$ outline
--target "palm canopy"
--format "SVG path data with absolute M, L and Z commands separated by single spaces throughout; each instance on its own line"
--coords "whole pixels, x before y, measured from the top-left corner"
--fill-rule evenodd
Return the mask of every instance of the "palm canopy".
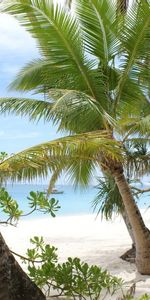
M 145 0 L 138 6 L 135 2 L 122 19 L 121 15 L 116 16 L 116 5 L 110 0 L 74 0 L 74 11 L 69 11 L 64 7 L 49 0 L 5 0 L 1 6 L 1 11 L 14 15 L 37 42 L 41 57 L 27 64 L 20 72 L 10 87 L 20 91 L 27 91 L 31 90 L 35 93 L 45 93 L 46 100 L 37 100 L 10 98 L 0 99 L 0 108 L 2 113 L 7 112 L 29 116 L 33 121 L 42 118 L 47 121 L 51 120 L 58 125 L 58 130 L 64 130 L 71 133 L 74 144 L 78 144 L 76 134 L 99 131 L 101 137 L 100 130 L 107 130 L 107 138 L 102 144 L 112 146 L 111 142 L 107 140 L 114 135 L 123 136 L 125 141 L 138 135 L 148 135 L 150 131 L 150 107 L 147 96 L 149 89 L 148 79 L 150 67 L 146 62 L 149 58 L 150 6 Z M 56 174 L 66 167 L 64 162 L 61 166 L 51 167 L 55 159 L 56 165 L 61 153 L 62 157 L 69 158 L 69 156 L 64 156 L 61 152 L 61 142 L 57 144 L 58 155 L 52 156 L 45 162 L 42 145 L 23 152 L 27 156 L 26 165 L 29 161 L 29 170 L 22 171 L 23 177 L 33 177 L 37 173 L 29 171 L 35 164 L 31 162 L 37 159 L 41 164 L 37 169 L 40 174 L 49 167 Z M 107 153 L 109 157 L 116 154 L 116 147 L 111 147 L 112 154 Z M 82 166 L 76 162 L 76 173 Z M 35 157 L 35 149 L 39 149 L 38 156 Z M 71 155 L 71 161 L 75 156 L 75 151 Z M 17 156 L 22 159 L 22 153 Z M 72 166 L 75 166 L 75 162 L 72 161 Z M 19 165 L 20 170 L 25 168 Z M 7 163 L 13 159 L 9 158 Z M 85 174 L 85 164 L 83 162 Z M 69 137 L 68 146 L 70 141 Z
M 98 107 L 102 114 L 103 110 L 112 115 L 116 110 L 120 111 L 120 107 L 129 104 L 134 107 L 135 103 L 147 101 L 146 96 L 147 82 L 149 67 L 143 63 L 147 58 L 149 51 L 150 7 L 147 2 L 141 0 L 141 5 L 134 4 L 129 11 L 122 23 L 120 15 L 116 19 L 116 8 L 113 2 L 108 0 L 74 0 L 75 8 L 74 13 L 70 12 L 63 7 L 47 0 L 24 0 L 14 1 L 5 0 L 1 10 L 16 16 L 22 26 L 26 28 L 36 40 L 41 56 L 40 60 L 34 60 L 24 67 L 11 85 L 16 90 L 26 91 L 31 90 L 48 93 L 51 88 L 72 91 L 82 92 L 90 97 L 91 101 Z M 52 97 L 55 97 L 54 90 Z

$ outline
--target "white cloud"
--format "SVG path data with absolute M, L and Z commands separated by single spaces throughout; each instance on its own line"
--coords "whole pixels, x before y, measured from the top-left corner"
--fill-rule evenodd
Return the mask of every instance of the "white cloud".
M 13 18 L 13 17 L 6 14 L 0 14 L 0 45 L 1 51 L 5 49 L 11 51 L 17 51 L 17 52 L 21 51 L 21 53 L 33 51 L 35 51 L 35 42 L 30 35 L 30 34 L 25 31 L 25 29 L 20 26 L 17 20 Z
M 1 68 L 0 77 L 0 91 L 3 95 L 3 91 L 14 78 L 18 72 L 26 63 L 35 58 L 39 56 L 35 41 L 25 29 L 19 25 L 18 21 L 11 16 L 4 14 L 0 13 L 0 70 Z

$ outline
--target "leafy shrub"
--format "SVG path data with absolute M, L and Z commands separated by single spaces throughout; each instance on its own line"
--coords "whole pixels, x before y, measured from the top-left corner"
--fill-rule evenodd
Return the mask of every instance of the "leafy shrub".
M 115 293 L 122 285 L 122 280 L 110 275 L 106 270 L 103 270 L 99 267 L 94 265 L 90 266 L 87 263 L 83 262 L 78 258 L 68 258 L 66 262 L 62 263 L 63 264 L 58 263 L 58 257 L 56 253 L 57 248 L 45 244 L 43 238 L 34 237 L 31 241 L 33 248 L 27 250 L 28 262 L 28 269 L 30 277 L 35 281 L 38 286 L 43 287 L 47 286 L 47 291 L 46 293 L 48 296 L 56 293 L 57 296 L 68 296 L 74 299 L 78 298 L 83 299 L 88 298 L 92 300 L 95 300 L 99 298 L 102 293 L 104 295 L 109 293 L 111 295 Z
M 36 211 L 38 211 L 45 214 L 49 214 L 53 217 L 55 217 L 55 214 L 59 209 L 60 208 L 58 200 L 54 198 L 49 199 L 47 195 L 43 192 L 36 191 L 38 192 L 31 191 L 28 196 L 27 198 L 29 201 L 29 205 L 30 211 L 26 213 L 19 209 L 19 206 L 16 200 L 13 199 L 9 194 L 4 187 L 0 187 L 0 208 L 4 214 L 5 213 L 8 217 L 7 220 L 3 222 L 1 220 L 0 223 L 15 224 L 19 219 L 19 218 L 23 216 L 27 216 L 35 212 Z

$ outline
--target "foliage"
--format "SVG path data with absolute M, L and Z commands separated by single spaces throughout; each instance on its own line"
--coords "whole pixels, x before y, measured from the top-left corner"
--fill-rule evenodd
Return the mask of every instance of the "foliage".
M 1 189 L 0 187 L 0 209 L 1 207 L 3 213 L 7 215 L 8 215 L 8 217 L 6 221 L 0 221 L 0 223 L 4 223 L 13 225 L 14 224 L 18 221 L 20 217 L 29 215 L 36 211 L 38 211 L 45 214 L 49 214 L 53 217 L 55 217 L 55 213 L 57 212 L 60 207 L 57 200 L 53 198 L 49 199 L 45 194 L 46 193 L 42 192 L 36 191 L 38 192 L 31 191 L 28 197 L 27 198 L 29 201 L 29 206 L 31 209 L 28 213 L 24 213 L 23 211 L 19 209 L 19 206 L 16 200 L 13 199 L 9 194 L 3 186 Z
M 100 151 L 102 156 L 105 152 L 109 158 L 118 161 L 123 160 L 121 155 L 123 152 L 120 143 L 113 140 L 109 138 L 109 134 L 105 131 L 96 131 L 96 132 L 80 134 L 75 136 L 70 136 L 62 138 L 29 148 L 28 150 L 25 150 L 7 159 L 0 164 L 0 177 L 9 176 L 14 180 L 19 180 L 23 177 L 25 179 L 31 180 L 40 176 L 48 176 L 48 169 L 52 172 L 62 172 L 62 169 L 65 169 L 72 177 L 72 174 L 76 176 L 79 180 L 82 179 L 84 184 L 84 178 L 80 175 L 84 175 L 85 179 L 85 183 L 88 182 L 88 178 L 91 174 L 91 170 L 95 168 L 98 163 L 99 159 L 99 155 Z
M 31 191 L 29 196 L 27 198 L 29 201 L 29 205 L 33 210 L 37 210 L 45 214 L 46 213 L 48 213 L 53 217 L 57 216 L 54 214 L 59 210 L 60 206 L 58 204 L 58 200 L 57 200 L 54 198 L 49 199 L 45 194 L 44 192 L 38 192 Z
M 8 215 L 7 223 L 13 224 L 11 223 L 18 221 L 23 212 L 21 209 L 20 211 L 17 201 L 13 199 L 5 189 L 6 188 L 0 188 L 0 207 L 4 213 Z
M 24 258 L 19 254 L 12 252 L 22 258 L 24 262 L 28 262 L 28 269 L 30 277 L 34 280 L 37 285 L 42 288 L 46 286 L 47 288 L 45 292 L 48 296 L 56 292 L 58 296 L 68 296 L 74 299 L 85 299 L 88 297 L 92 300 L 96 300 L 102 295 L 108 294 L 112 295 L 122 286 L 122 280 L 110 275 L 107 271 L 103 270 L 97 266 L 89 266 L 87 263 L 81 262 L 79 258 L 68 258 L 67 261 L 62 264 L 58 263 L 57 249 L 53 246 L 45 245 L 43 238 L 35 237 L 31 241 L 33 248 L 27 250 L 27 258 Z M 19 208 L 17 201 L 10 196 L 4 187 L 0 189 L 0 207 L 4 213 L 9 216 L 6 222 L 0 222 L 13 225 L 20 217 L 28 215 L 37 210 L 44 213 L 48 213 L 53 217 L 55 217 L 55 213 L 60 207 L 57 200 L 53 198 L 49 200 L 45 193 L 31 191 L 28 197 L 27 197 L 31 211 L 25 215 Z
M 92 205 L 95 212 L 97 209 L 97 215 L 101 212 L 103 217 L 104 216 L 105 216 L 107 220 L 112 218 L 112 214 L 115 213 L 117 214 L 121 212 L 124 208 L 120 194 L 117 186 L 113 177 L 109 176 L 106 176 L 102 178 L 97 178 L 98 182 L 97 186 L 96 187 L 98 190 L 97 194 L 95 198 L 92 202 Z
M 139 196 L 143 193 L 150 192 L 149 188 L 145 189 L 137 188 L 135 184 L 136 182 L 140 182 L 139 178 L 140 178 L 145 174 L 149 174 L 150 168 L 149 164 L 150 160 L 148 144 L 144 140 L 136 139 L 136 138 L 124 143 L 124 146 L 126 154 L 126 162 L 124 166 L 124 170 L 126 175 L 127 180 L 130 185 L 131 190 L 136 200 L 138 200 Z M 96 196 L 92 203 L 94 211 L 97 211 L 97 214 L 101 213 L 107 220 L 112 218 L 113 213 L 119 214 L 120 212 L 124 210 L 124 206 L 117 186 L 113 177 L 105 173 L 103 177 L 97 177 L 97 183 L 96 187 L 98 191 Z
M 27 150 L 1 164 L 1 170 L 7 169 L 6 174 L 13 179 L 27 178 L 31 179 L 39 176 L 47 176 L 49 170 L 58 175 L 64 170 L 71 173 L 71 178 L 76 178 L 74 183 L 81 182 L 84 176 L 83 183 L 87 184 L 94 169 L 100 164 L 104 154 L 112 159 L 120 159 L 120 154 L 126 165 L 126 156 L 124 152 L 124 142 L 135 137 L 135 133 L 142 139 L 146 137 L 149 144 L 150 105 L 147 97 L 149 89 L 149 84 L 147 79 L 149 75 L 149 64 L 145 63 L 149 56 L 150 4 L 142 0 L 140 6 L 134 1 L 122 20 L 120 14 L 116 14 L 117 5 L 108 0 L 103 1 L 93 0 L 73 0 L 74 8 L 73 12 L 52 1 L 30 0 L 5 0 L 1 5 L 1 11 L 15 16 L 36 41 L 41 54 L 40 58 L 29 63 L 22 69 L 10 87 L 20 91 L 27 91 L 31 90 L 35 93 L 44 93 L 44 100 L 30 99 L 5 98 L 0 100 L 1 113 L 12 113 L 29 116 L 30 120 L 38 121 L 42 118 L 46 121 L 51 121 L 58 126 L 58 130 L 72 133 L 72 140 L 68 137 L 67 149 L 65 146 L 66 140 L 55 141 L 54 145 L 47 143 Z M 88 151 L 82 152 L 82 144 L 78 153 L 72 151 L 73 145 L 79 145 L 85 137 L 85 132 L 90 133 L 86 138 L 91 142 L 91 135 L 97 131 L 100 135 L 102 131 L 108 133 L 99 145 L 99 152 L 96 163 L 94 154 L 94 164 Z M 120 152 L 116 151 L 117 145 L 111 143 L 112 136 L 119 139 Z M 61 154 L 62 147 L 65 148 L 65 156 Z M 13 171 L 17 167 L 16 178 Z M 43 157 L 42 146 L 46 155 Z M 56 152 L 52 155 L 52 147 Z M 135 164 L 132 158 L 130 163 Z M 89 148 L 89 142 L 85 146 Z M 77 135 L 80 134 L 80 141 Z M 91 143 L 95 142 L 95 137 Z
M 141 296 L 139 300 L 150 300 L 150 295 L 146 294 L 142 296 Z
M 33 245 L 33 249 L 28 249 L 27 253 L 28 259 L 28 269 L 30 277 L 41 287 L 47 286 L 47 295 L 51 295 L 55 293 L 58 296 L 68 296 L 74 299 L 78 298 L 81 299 L 85 299 L 87 298 L 95 300 L 99 298 L 103 293 L 103 296 L 108 293 L 108 294 L 112 295 L 120 288 L 122 284 L 122 280 L 110 275 L 106 270 L 103 270 L 99 267 L 94 265 L 90 266 L 86 263 L 82 262 L 79 258 L 68 258 L 66 262 L 62 263 L 58 263 L 58 257 L 56 253 L 57 248 L 45 244 L 43 238 L 35 237 L 30 241 Z
M 8 156 L 8 154 L 7 153 L 3 151 L 4 152 L 0 152 L 0 162 L 3 162 Z

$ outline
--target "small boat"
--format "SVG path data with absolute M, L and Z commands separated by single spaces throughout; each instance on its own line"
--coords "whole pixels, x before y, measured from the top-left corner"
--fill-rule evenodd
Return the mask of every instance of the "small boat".
M 52 193 L 48 193 L 48 189 L 44 191 L 44 194 L 48 195 L 46 194 L 48 194 L 52 195 L 50 194 L 63 194 L 64 192 L 65 191 L 60 191 L 55 188 L 53 188 L 51 192 Z
M 60 191 L 55 188 L 53 188 L 51 192 L 51 194 L 63 194 L 64 192 L 65 191 Z

